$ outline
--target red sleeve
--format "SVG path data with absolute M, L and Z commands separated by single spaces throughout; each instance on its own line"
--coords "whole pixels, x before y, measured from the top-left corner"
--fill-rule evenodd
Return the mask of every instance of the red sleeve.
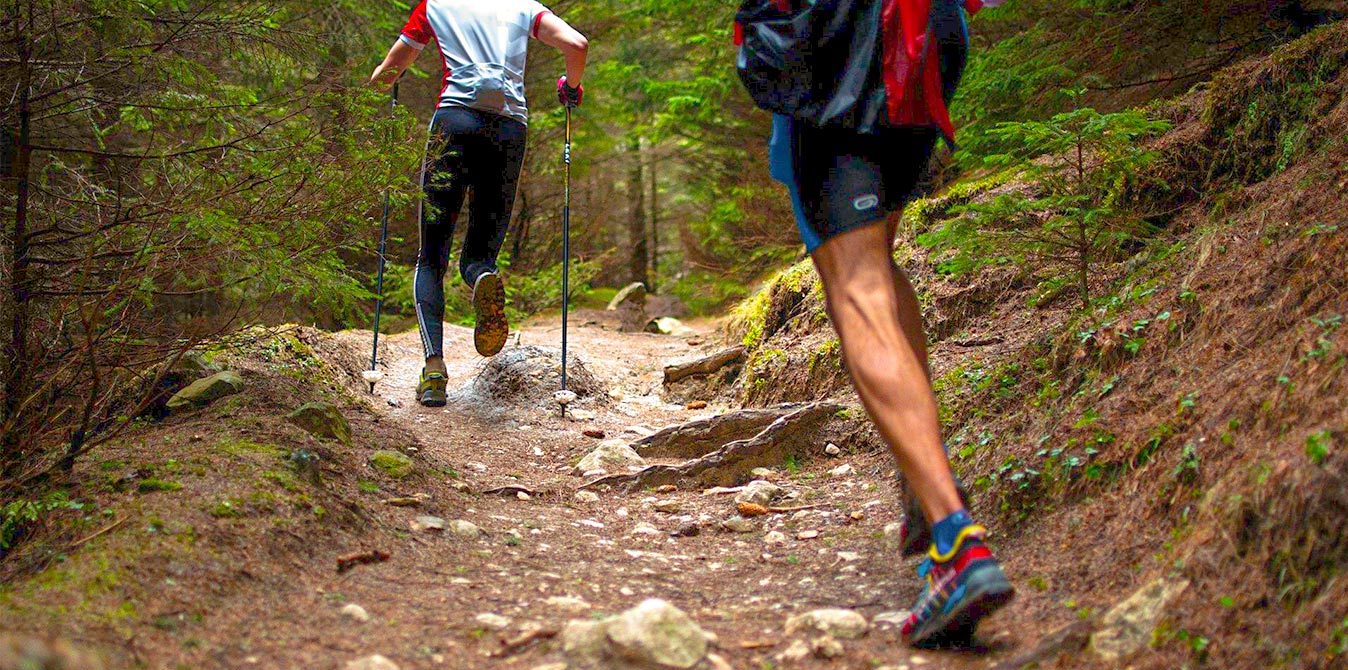
M 413 11 L 406 25 L 401 32 L 402 39 L 418 49 L 424 48 L 435 35 L 426 13 L 426 1 L 422 0 Z
M 544 16 L 551 13 L 549 10 L 544 9 L 536 14 L 532 22 L 532 25 L 530 33 L 532 37 L 536 39 L 538 37 L 538 33 L 541 21 Z

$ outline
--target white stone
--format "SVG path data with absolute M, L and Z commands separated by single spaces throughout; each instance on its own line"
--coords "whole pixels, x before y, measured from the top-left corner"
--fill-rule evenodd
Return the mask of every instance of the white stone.
M 780 662 L 798 662 L 806 658 L 811 655 L 812 651 L 809 645 L 804 640 L 796 639 L 790 643 L 786 649 L 775 656 L 776 660 Z
M 855 639 L 865 635 L 869 626 L 864 616 L 852 610 L 832 608 L 815 610 L 791 617 L 786 621 L 785 630 L 788 635 L 804 632 L 815 632 L 840 638 Z
M 883 533 L 881 543 L 882 549 L 887 553 L 895 553 L 900 551 L 902 543 L 903 528 L 904 524 L 897 522 L 893 522 L 883 526 Z
M 433 516 L 417 516 L 410 524 L 411 529 L 415 532 L 428 531 L 442 532 L 447 528 L 445 520 L 441 518 Z
M 348 662 L 345 666 L 345 670 L 399 670 L 399 666 L 384 656 L 378 654 Z
M 800 540 L 804 540 L 817 538 L 819 535 L 819 531 L 815 530 L 804 530 L 796 534 L 796 538 Z
M 828 443 L 825 447 L 824 451 L 828 455 L 833 456 L 837 456 L 841 453 L 841 449 L 837 445 L 832 443 Z
M 507 628 L 512 624 L 511 619 L 501 615 L 493 613 L 482 613 L 475 616 L 474 621 L 485 629 L 496 631 L 500 631 Z
M 757 523 L 750 519 L 737 515 L 729 518 L 721 522 L 721 527 L 729 531 L 737 533 L 750 533 L 756 531 L 758 527 Z
M 764 535 L 764 543 L 770 545 L 782 544 L 786 542 L 787 538 L 782 532 L 773 530 Z
M 550 607 L 566 614 L 577 615 L 582 614 L 590 609 L 591 605 L 586 601 L 580 598 L 567 596 L 554 596 L 546 599 L 544 603 Z
M 811 641 L 810 645 L 815 655 L 820 658 L 827 659 L 832 659 L 841 656 L 844 652 L 842 644 L 835 638 L 829 635 L 824 635 Z
M 615 439 L 602 442 L 579 462 L 574 470 L 578 473 L 586 473 L 597 470 L 622 470 L 630 466 L 639 467 L 645 465 L 645 460 L 623 440 Z
M 582 491 L 578 491 L 574 496 L 575 500 L 578 502 L 590 504 L 599 502 L 600 498 L 599 495 L 591 491 L 584 490 Z
M 827 472 L 833 478 L 842 477 L 852 474 L 854 470 L 850 464 L 844 464 L 831 469 Z
M 694 667 L 705 658 L 710 637 L 680 610 L 667 602 L 659 599 L 647 599 L 632 609 L 599 622 L 575 620 L 568 623 L 561 633 L 563 650 L 572 665 L 582 668 L 665 668 L 682 670 Z
M 364 623 L 370 621 L 370 616 L 366 610 L 358 604 L 350 603 L 341 608 L 340 614 L 345 617 L 360 623 Z
M 661 531 L 654 527 L 648 524 L 639 524 L 635 527 L 634 527 L 630 534 L 635 535 L 664 535 Z
M 754 504 L 765 507 L 769 506 L 772 501 L 783 493 L 783 488 L 764 480 L 753 480 L 736 494 L 734 499 L 736 503 L 745 503 Z
M 455 535 L 467 539 L 475 539 L 479 538 L 485 534 L 477 525 L 465 520 L 460 519 L 452 521 L 448 524 L 449 530 Z

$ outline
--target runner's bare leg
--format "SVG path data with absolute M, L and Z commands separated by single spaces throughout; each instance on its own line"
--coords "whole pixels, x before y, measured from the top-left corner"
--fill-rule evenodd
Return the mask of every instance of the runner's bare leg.
M 824 242 L 812 256 L 825 288 L 827 308 L 837 330 L 848 369 L 862 402 L 892 451 L 912 491 L 918 498 L 929 520 L 934 523 L 963 508 L 942 445 L 936 400 L 928 378 L 925 341 L 916 293 L 891 259 L 893 224 L 878 223 L 843 233 Z

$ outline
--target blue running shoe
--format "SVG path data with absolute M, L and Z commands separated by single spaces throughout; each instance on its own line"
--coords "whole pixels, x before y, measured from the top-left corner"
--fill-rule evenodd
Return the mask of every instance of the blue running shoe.
M 925 577 L 927 582 L 902 630 L 903 641 L 915 646 L 969 644 L 980 620 L 1008 603 L 1014 597 L 1014 590 L 984 542 L 987 532 L 983 526 L 970 525 L 961 532 L 952 550 L 947 555 L 939 555 L 933 545 L 919 569 L 919 575 Z

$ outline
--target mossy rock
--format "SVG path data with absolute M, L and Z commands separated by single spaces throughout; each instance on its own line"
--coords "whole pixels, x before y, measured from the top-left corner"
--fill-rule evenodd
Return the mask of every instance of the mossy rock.
M 303 405 L 286 416 L 287 420 L 320 439 L 334 439 L 349 445 L 352 439 L 350 426 L 343 414 L 332 403 L 322 402 L 311 402 Z
M 167 404 L 167 408 L 171 411 L 178 411 L 191 408 L 205 406 L 220 398 L 239 393 L 244 390 L 245 384 L 243 380 L 237 373 L 230 371 L 224 371 L 196 381 L 174 394 Z
M 403 479 L 411 475 L 414 470 L 414 464 L 409 457 L 399 452 L 388 450 L 379 450 L 370 456 L 370 464 L 390 477 L 397 479 Z

